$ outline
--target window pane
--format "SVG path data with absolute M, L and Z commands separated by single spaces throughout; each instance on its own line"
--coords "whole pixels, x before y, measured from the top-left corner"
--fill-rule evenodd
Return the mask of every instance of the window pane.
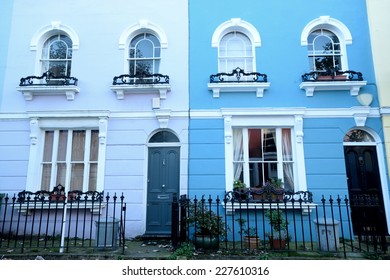
M 55 61 L 57 62 L 50 61 L 49 64 L 49 69 L 47 69 L 55 75 L 53 76 L 63 76 L 68 74 L 66 67 L 67 65 L 66 61 Z
M 262 156 L 261 141 L 261 129 L 250 129 L 248 130 L 249 148 L 249 160 L 261 160 Z
M 66 176 L 66 163 L 57 163 L 57 170 L 56 185 L 61 184 L 61 185 L 65 186 Z
M 90 153 L 90 161 L 97 161 L 98 159 L 99 141 L 99 133 L 97 130 L 93 130 L 92 132 L 91 130 L 91 136 Z
M 67 56 L 67 47 L 65 43 L 61 41 L 56 41 L 52 43 L 50 47 L 49 58 L 52 59 L 65 59 Z
M 54 135 L 54 131 L 46 131 L 45 134 L 44 155 L 43 153 L 43 162 L 50 162 L 52 161 L 53 143 Z
M 269 161 L 277 161 L 277 152 L 275 134 L 275 129 L 264 129 L 263 132 L 263 152 L 264 160 Z
M 66 159 L 67 145 L 68 135 L 68 131 L 63 131 L 63 130 L 59 132 L 59 141 L 58 148 L 57 161 L 65 161 Z
M 90 164 L 89 184 L 88 189 L 90 191 L 96 191 L 97 179 L 97 164 Z
M 83 186 L 84 168 L 84 164 L 82 163 L 78 163 L 76 164 L 72 164 L 71 167 L 71 173 L 70 190 L 83 190 Z
M 72 144 L 72 153 L 71 160 L 74 161 L 84 161 L 85 139 L 85 131 L 73 131 Z
M 143 40 L 138 43 L 137 48 L 137 57 L 145 58 L 149 58 L 153 57 L 153 51 L 154 47 L 151 41 L 147 40 Z M 139 53 L 140 56 L 138 56 Z
M 51 189 L 50 183 L 51 179 L 51 174 L 52 164 L 43 164 L 42 169 L 41 187 L 41 190 L 50 191 Z

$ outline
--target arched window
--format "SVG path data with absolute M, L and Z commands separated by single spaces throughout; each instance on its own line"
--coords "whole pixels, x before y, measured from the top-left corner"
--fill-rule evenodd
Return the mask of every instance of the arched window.
M 156 133 L 150 138 L 149 143 L 176 143 L 180 142 L 177 136 L 172 133 L 173 132 L 165 131 L 160 131 Z
M 129 75 L 135 75 L 154 74 L 159 73 L 159 69 L 161 57 L 161 47 L 160 42 L 157 37 L 149 33 L 144 33 L 136 35 L 130 42 L 129 49 L 128 61 L 129 65 Z
M 375 140 L 373 136 L 367 132 L 363 130 L 357 129 L 352 129 L 354 130 L 350 130 L 344 137 L 343 141 L 346 142 L 375 142 Z
M 68 36 L 59 34 L 52 36 L 46 40 L 43 46 L 42 53 L 41 61 L 42 65 L 42 72 L 51 72 L 55 76 L 71 76 L 72 49 L 72 40 Z
M 242 69 L 246 72 L 252 72 L 254 68 L 253 63 L 254 58 L 252 44 L 250 39 L 245 34 L 241 32 L 234 31 L 228 33 L 222 37 L 219 46 L 219 72 L 230 72 L 238 67 Z
M 308 37 L 308 48 L 309 66 L 311 71 L 325 71 L 331 69 L 336 69 L 340 70 L 343 68 L 341 61 L 342 52 L 341 51 L 339 38 L 332 32 L 328 30 L 324 29 L 317 29 L 310 33 Z

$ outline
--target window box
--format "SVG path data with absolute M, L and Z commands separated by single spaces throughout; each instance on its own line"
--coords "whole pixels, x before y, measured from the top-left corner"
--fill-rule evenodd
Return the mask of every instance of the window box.
M 351 96 L 356 96 L 359 94 L 360 88 L 366 85 L 368 82 L 363 80 L 362 72 L 348 71 L 339 71 L 335 70 L 335 71 L 329 74 L 329 71 L 324 72 L 316 71 L 306 73 L 302 75 L 302 83 L 300 84 L 300 88 L 306 90 L 306 96 L 313 96 L 315 91 L 350 91 Z
M 167 92 L 171 91 L 171 86 L 169 83 L 169 76 L 160 74 L 144 74 L 130 75 L 125 74 L 123 75 L 113 77 L 113 83 L 111 87 L 111 90 L 116 93 L 117 99 L 121 100 L 124 99 L 125 94 L 150 93 L 159 95 L 160 99 L 166 99 L 167 95 Z
M 243 70 L 238 67 L 230 73 L 223 73 L 225 72 L 210 75 L 210 83 L 208 83 L 208 89 L 213 91 L 213 98 L 219 98 L 221 92 L 256 92 L 256 97 L 263 97 L 264 90 L 269 88 L 270 84 L 266 74 L 262 74 L 258 72 L 253 72 L 247 73 Z
M 70 101 L 74 100 L 75 96 L 80 90 L 78 86 L 77 87 L 78 80 L 77 78 L 68 76 L 55 76 L 52 72 L 47 71 L 40 76 L 29 76 L 20 79 L 19 88 L 18 86 L 17 90 L 23 93 L 25 100 L 29 101 L 33 99 L 33 97 L 39 95 L 44 96 L 65 95 L 67 100 Z

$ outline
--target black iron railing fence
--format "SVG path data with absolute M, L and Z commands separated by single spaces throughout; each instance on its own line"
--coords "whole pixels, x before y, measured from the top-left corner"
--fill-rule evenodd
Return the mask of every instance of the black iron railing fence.
M 380 253 L 387 253 L 386 232 L 382 230 L 383 226 L 370 223 L 366 221 L 351 221 L 351 206 L 348 198 L 339 196 L 326 198 L 323 196 L 316 204 L 311 200 L 304 199 L 303 193 L 292 196 L 285 196 L 281 198 L 262 198 L 255 200 L 251 197 L 242 198 L 242 193 L 230 192 L 223 198 L 207 196 L 190 198 L 183 196 L 174 198 L 172 209 L 173 224 L 172 229 L 172 239 L 174 247 L 184 243 L 191 242 L 201 249 L 238 250 L 249 250 L 318 251 L 340 253 L 346 258 L 349 252 Z M 360 206 L 354 204 L 354 211 L 365 209 L 364 201 Z M 353 230 L 353 222 L 359 223 Z
M 5 195 L 0 206 L 0 251 L 19 253 L 32 252 L 37 252 L 41 250 L 48 250 L 52 252 L 69 252 L 73 250 L 87 248 L 118 248 L 124 250 L 124 239 L 126 212 L 126 205 L 123 195 L 119 197 L 115 194 L 111 197 L 108 193 L 71 191 L 67 193 L 54 191 L 50 192 L 43 191 L 35 192 L 23 191 L 12 197 Z

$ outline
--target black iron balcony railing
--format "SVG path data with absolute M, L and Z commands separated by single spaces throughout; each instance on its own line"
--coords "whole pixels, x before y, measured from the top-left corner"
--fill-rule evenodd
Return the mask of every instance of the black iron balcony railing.
M 358 72 L 350 70 L 344 71 L 340 71 L 336 69 L 329 69 L 325 71 L 313 71 L 302 75 L 302 81 L 305 82 L 327 81 L 363 81 L 363 76 L 361 72 Z
M 268 82 L 267 77 L 267 76 L 268 75 L 257 72 L 253 72 L 247 73 L 242 69 L 238 67 L 234 69 L 233 69 L 231 73 L 227 73 L 223 72 L 215 74 L 210 75 L 210 83 L 221 83 L 252 82 Z
M 134 75 L 125 74 L 113 77 L 113 85 L 127 85 L 144 84 L 148 85 L 161 84 L 169 84 L 169 76 L 160 74 L 159 73 L 153 74 L 142 72 L 143 73 L 138 73 Z
M 53 72 L 48 71 L 44 73 L 43 72 L 42 76 L 33 76 L 35 75 L 25 77 L 20 79 L 20 83 L 19 86 L 69 86 L 67 85 L 77 86 L 78 79 L 74 77 L 62 75 L 57 76 L 52 73 Z

